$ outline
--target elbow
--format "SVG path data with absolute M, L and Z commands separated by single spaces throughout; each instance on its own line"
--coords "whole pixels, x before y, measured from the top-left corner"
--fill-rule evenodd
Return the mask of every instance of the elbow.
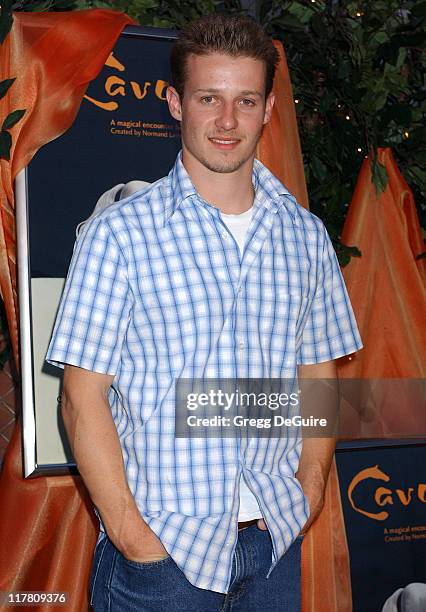
M 60 405 L 60 410 L 62 419 L 69 438 L 74 429 L 74 425 L 77 419 L 77 413 L 75 403 L 72 398 L 65 385 L 61 394 Z
M 71 396 L 66 387 L 65 385 L 62 391 L 60 402 L 62 415 L 71 413 L 73 410 L 73 404 Z

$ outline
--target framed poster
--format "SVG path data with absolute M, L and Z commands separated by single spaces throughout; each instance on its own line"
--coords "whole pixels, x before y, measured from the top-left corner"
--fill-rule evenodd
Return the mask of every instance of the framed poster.
M 405 440 L 394 440 L 381 447 L 366 443 L 360 444 L 356 447 L 341 444 L 336 457 L 349 551 L 353 602 L 353 612 L 389 612 L 400 609 L 415 612 L 426 610 L 426 580 L 425 576 L 426 558 L 426 477 L 424 467 L 426 463 L 426 446 L 425 441 L 407 445 Z
M 165 93 L 170 78 L 169 55 L 175 32 L 170 30 L 130 26 L 123 31 L 100 74 L 89 86 L 75 121 L 65 134 L 40 149 L 26 169 L 17 177 L 16 186 L 18 260 L 19 273 L 18 286 L 20 310 L 24 465 L 26 477 L 74 472 L 75 466 L 60 414 L 62 371 L 44 361 L 59 301 L 72 253 L 78 224 L 90 216 L 100 196 L 114 187 L 115 200 L 120 199 L 121 186 L 135 180 L 150 183 L 169 173 L 180 147 L 180 126 L 169 114 Z

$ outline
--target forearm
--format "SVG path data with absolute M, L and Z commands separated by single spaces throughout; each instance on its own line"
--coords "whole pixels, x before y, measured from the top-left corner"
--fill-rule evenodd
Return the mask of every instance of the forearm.
M 72 450 L 80 473 L 92 499 L 99 512 L 103 523 L 109 536 L 116 545 L 120 545 L 128 536 L 127 531 L 130 524 L 143 528 L 145 524 L 141 518 L 134 499 L 128 486 L 119 438 L 113 421 L 107 396 L 108 386 L 100 391 L 89 384 L 82 384 L 81 376 L 85 374 L 66 367 L 64 379 L 64 391 L 62 399 L 62 415 Z
M 297 474 L 298 480 L 305 481 L 310 478 L 315 481 L 325 489 L 336 445 L 336 438 L 304 438 Z
M 299 380 L 301 391 L 301 407 L 303 416 L 308 417 L 312 415 L 325 421 L 326 425 L 324 429 L 318 426 L 313 429 L 306 428 L 302 431 L 303 443 L 299 464 L 298 474 L 308 475 L 310 473 L 315 474 L 319 481 L 326 483 L 336 445 L 339 400 L 336 367 L 334 361 L 306 366 L 299 366 Z
M 310 517 L 304 528 L 306 532 L 320 514 L 324 501 L 324 495 L 330 469 L 336 445 L 338 410 L 338 389 L 335 363 L 332 361 L 308 366 L 299 366 L 299 380 L 302 391 L 301 396 L 301 407 L 305 417 L 312 414 L 321 419 L 325 419 L 327 424 L 323 432 L 320 427 L 310 431 L 307 427 L 302 431 L 303 439 L 298 469 L 296 475 L 309 502 L 310 508 Z

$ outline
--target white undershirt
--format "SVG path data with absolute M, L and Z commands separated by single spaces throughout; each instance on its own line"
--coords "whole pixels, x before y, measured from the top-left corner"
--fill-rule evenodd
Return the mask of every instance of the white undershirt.
M 234 237 L 242 253 L 248 228 L 252 217 L 253 207 L 248 210 L 239 214 L 229 214 L 221 213 L 222 219 Z M 248 487 L 242 473 L 240 481 L 240 504 L 239 508 L 238 521 L 245 521 L 257 518 L 261 518 L 262 516 L 258 503 L 254 495 Z

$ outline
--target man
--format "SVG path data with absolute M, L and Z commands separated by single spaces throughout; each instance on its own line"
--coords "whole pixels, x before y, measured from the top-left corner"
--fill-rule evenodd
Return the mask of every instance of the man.
M 294 378 L 298 367 L 300 376 L 334 378 L 334 359 L 359 349 L 361 343 L 336 259 L 321 221 L 302 208 L 274 176 L 253 157 L 264 124 L 268 122 L 275 99 L 271 92 L 277 54 L 270 40 L 250 18 L 215 16 L 193 22 L 181 35 L 172 52 L 172 86 L 166 92 L 170 111 L 182 126 L 182 153 L 168 176 L 141 192 L 108 208 L 87 224 L 76 246 L 48 354 L 49 362 L 65 365 L 62 411 L 78 467 L 101 519 L 102 532 L 96 550 L 92 578 L 92 600 L 95 610 L 192 611 L 297 611 L 300 607 L 300 533 L 307 530 L 320 512 L 334 445 L 333 439 L 306 439 L 300 459 L 300 439 L 226 437 L 182 438 L 175 436 L 175 381 L 184 378 Z

